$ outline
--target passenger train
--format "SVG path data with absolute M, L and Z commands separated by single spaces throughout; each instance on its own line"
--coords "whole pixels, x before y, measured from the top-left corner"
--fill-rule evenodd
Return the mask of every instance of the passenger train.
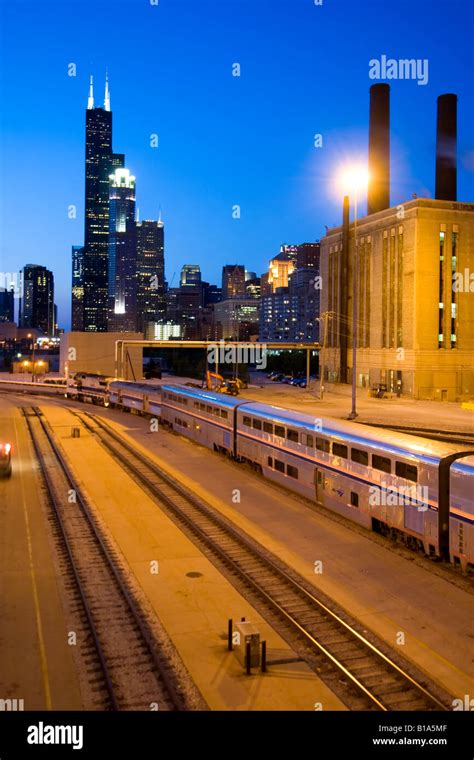
M 159 417 L 166 426 L 212 450 L 224 453 L 236 461 L 248 463 L 265 477 L 370 530 L 396 538 L 434 558 L 447 559 L 465 569 L 474 567 L 474 452 L 460 451 L 458 446 L 330 418 L 320 419 L 308 414 L 182 385 L 144 384 L 87 377 L 81 379 L 80 388 L 69 387 L 67 395 L 88 398 L 94 383 L 98 389 L 95 402 Z

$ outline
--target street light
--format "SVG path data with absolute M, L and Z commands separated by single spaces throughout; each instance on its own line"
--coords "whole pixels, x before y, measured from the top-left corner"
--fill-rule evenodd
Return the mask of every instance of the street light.
M 34 336 L 30 333 L 28 333 L 27 337 L 32 339 L 32 359 L 31 357 L 32 365 L 32 376 L 31 381 L 34 382 L 35 378 L 35 346 L 36 348 L 35 340 Z
M 366 168 L 362 166 L 352 166 L 344 169 L 341 175 L 341 184 L 345 195 L 353 194 L 354 198 L 354 248 L 353 271 L 353 293 L 352 326 L 352 408 L 348 418 L 352 420 L 357 417 L 356 405 L 357 367 L 357 329 L 358 309 L 357 296 L 358 274 L 357 237 L 357 205 L 359 192 L 367 189 L 369 178 L 368 172 Z

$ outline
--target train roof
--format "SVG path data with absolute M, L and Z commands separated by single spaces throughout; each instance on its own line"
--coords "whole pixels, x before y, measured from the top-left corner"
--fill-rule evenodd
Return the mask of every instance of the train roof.
M 451 471 L 459 472 L 467 475 L 474 476 L 474 455 L 467 455 L 467 456 L 453 462 L 451 466 Z
M 459 446 L 403 433 L 330 417 L 320 418 L 310 414 L 291 410 L 259 402 L 251 402 L 244 407 L 249 411 L 255 410 L 259 415 L 287 424 L 300 425 L 313 430 L 315 434 L 322 432 L 345 440 L 358 445 L 373 445 L 378 447 L 382 446 L 387 452 L 394 454 L 408 453 L 433 461 L 459 451 Z
M 161 386 L 162 389 L 170 392 L 179 393 L 190 398 L 198 399 L 201 401 L 208 401 L 213 403 L 217 403 L 224 408 L 233 409 L 243 403 L 243 400 L 236 397 L 221 393 L 210 391 L 206 389 L 196 388 L 188 386 L 176 384 L 167 384 Z

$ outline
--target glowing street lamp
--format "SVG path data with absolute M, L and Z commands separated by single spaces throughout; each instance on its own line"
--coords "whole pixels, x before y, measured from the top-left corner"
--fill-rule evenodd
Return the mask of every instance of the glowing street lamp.
M 340 178 L 340 185 L 345 195 L 354 197 L 354 248 L 353 271 L 353 298 L 352 331 L 352 409 L 347 419 L 355 419 L 357 416 L 356 406 L 357 350 L 357 330 L 358 308 L 357 298 L 358 272 L 357 237 L 357 209 L 358 195 L 367 191 L 369 176 L 367 169 L 363 166 L 359 165 L 346 167 L 341 171 Z

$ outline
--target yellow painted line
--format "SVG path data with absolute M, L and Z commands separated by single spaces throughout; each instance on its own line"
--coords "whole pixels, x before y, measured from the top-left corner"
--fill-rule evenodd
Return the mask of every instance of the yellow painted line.
M 31 579 L 35 611 L 36 625 L 38 638 L 43 685 L 47 710 L 52 710 L 52 702 L 46 651 L 39 600 L 38 588 L 34 563 L 30 525 L 25 492 L 24 488 L 23 473 L 20 472 L 21 476 L 20 480 L 24 515 L 25 519 L 26 531 L 28 550 L 30 575 Z M 17 426 L 14 418 L 13 421 L 17 445 L 19 451 L 19 442 Z M 22 471 L 22 466 L 20 463 L 20 470 Z

